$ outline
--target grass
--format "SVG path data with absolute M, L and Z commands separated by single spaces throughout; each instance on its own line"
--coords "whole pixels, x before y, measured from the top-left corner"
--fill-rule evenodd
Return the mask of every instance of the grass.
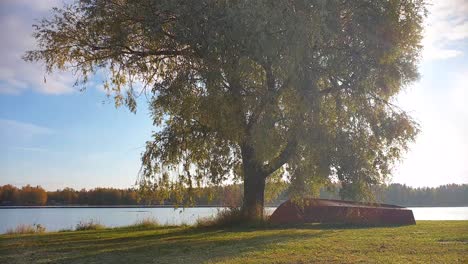
M 417 225 L 397 227 L 382 227 L 364 228 L 310 224 L 306 225 L 286 227 L 201 228 L 189 227 L 153 226 L 149 228 L 139 228 L 131 227 L 95 230 L 49 233 L 29 235 L 0 235 L 0 263 L 468 263 L 468 221 L 418 221 Z

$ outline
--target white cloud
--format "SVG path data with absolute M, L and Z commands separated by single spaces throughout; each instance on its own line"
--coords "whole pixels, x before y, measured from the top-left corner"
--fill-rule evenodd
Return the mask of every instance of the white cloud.
M 468 1 L 464 0 L 434 0 L 429 2 L 428 11 L 429 13 L 426 22 L 423 43 L 424 48 L 423 55 L 424 60 L 446 59 L 461 56 L 463 53 L 460 48 L 466 45 L 466 41 L 468 37 Z
M 52 94 L 59 94 L 70 93 L 74 91 L 73 86 L 74 77 L 68 73 L 58 73 L 50 76 L 45 76 L 45 71 L 43 66 L 38 63 L 30 63 L 24 62 L 21 58 L 25 51 L 34 49 L 36 44 L 32 34 L 32 26 L 34 19 L 38 19 L 49 14 L 46 12 L 56 5 L 61 5 L 59 1 L 1 1 L 0 7 L 3 11 L 0 14 L 0 33 L 3 37 L 0 43 L 0 81 L 0 93 L 9 94 L 20 94 L 26 90 L 31 89 L 39 93 Z M 43 82 L 45 77 L 48 82 Z

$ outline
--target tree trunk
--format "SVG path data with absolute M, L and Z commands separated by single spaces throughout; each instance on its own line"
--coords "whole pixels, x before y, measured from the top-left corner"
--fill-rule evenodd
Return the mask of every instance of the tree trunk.
M 264 175 L 255 174 L 251 174 L 244 178 L 244 184 L 243 211 L 244 217 L 248 220 L 254 220 L 252 221 L 263 219 L 264 203 L 265 179 Z
M 254 161 L 253 152 L 251 148 L 243 148 L 242 154 L 243 158 L 244 187 L 244 193 L 242 209 L 242 213 L 247 221 L 255 221 L 263 218 L 264 204 L 264 199 L 265 183 L 266 177 L 255 160 Z

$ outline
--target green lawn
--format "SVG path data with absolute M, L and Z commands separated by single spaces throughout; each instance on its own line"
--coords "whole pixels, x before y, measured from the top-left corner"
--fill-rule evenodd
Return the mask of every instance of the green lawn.
M 90 231 L 51 233 L 36 235 L 0 235 L 0 263 L 181 263 L 203 263 L 207 262 L 226 263 L 468 263 L 468 221 L 418 221 L 417 225 L 400 227 L 370 228 L 354 228 L 335 226 L 311 225 L 283 228 L 261 228 L 209 229 L 185 227 L 164 227 L 153 229 L 140 230 L 133 228 L 121 228 Z

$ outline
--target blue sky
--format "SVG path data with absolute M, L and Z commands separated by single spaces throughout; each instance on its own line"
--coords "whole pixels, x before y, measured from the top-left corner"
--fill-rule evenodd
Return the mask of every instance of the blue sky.
M 39 184 L 49 189 L 70 186 L 77 188 L 86 188 L 102 186 L 130 187 L 135 181 L 139 166 L 139 157 L 146 140 L 150 139 L 152 127 L 150 119 L 145 111 L 139 111 L 137 115 L 130 113 L 124 107 L 116 110 L 112 102 L 102 103 L 106 98 L 103 92 L 91 89 L 87 92 L 64 95 L 46 95 L 33 92 L 25 92 L 20 95 L 0 95 L 0 143 L 2 147 L 0 153 L 0 184 L 11 183 L 16 185 L 33 184 Z
M 31 36 L 34 19 L 46 16 L 52 6 L 61 6 L 61 1 L 2 0 L 0 4 L 0 33 L 3 37 L 0 43 L 0 119 L 0 185 L 9 183 L 20 186 L 27 184 L 40 185 L 50 190 L 69 186 L 77 189 L 104 186 L 126 188 L 134 184 L 140 165 L 140 157 L 145 141 L 149 140 L 153 126 L 144 100 L 140 100 L 140 106 L 136 115 L 123 108 L 115 109 L 112 100 L 108 100 L 97 79 L 82 93 L 72 87 L 74 79 L 69 73 L 57 73 L 44 79 L 44 71 L 42 65 L 26 63 L 19 59 L 25 50 L 34 48 L 35 43 Z M 420 64 L 421 80 L 406 89 L 398 98 L 397 103 L 406 110 L 420 123 L 422 131 L 402 162 L 397 165 L 392 181 L 413 186 L 434 186 L 451 183 L 468 183 L 468 2 L 463 0 L 433 1 L 429 7 L 430 14 L 426 22 L 423 57 Z

